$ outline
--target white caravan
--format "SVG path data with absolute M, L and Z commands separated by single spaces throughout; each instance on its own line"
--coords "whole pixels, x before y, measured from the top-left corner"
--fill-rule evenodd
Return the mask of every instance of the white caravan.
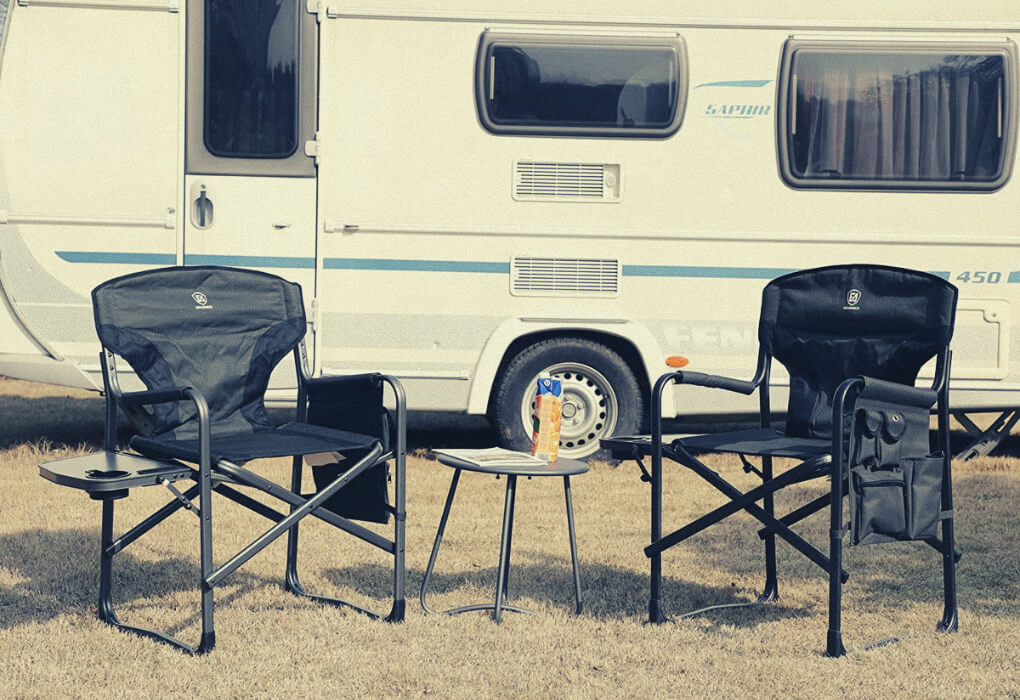
M 878 262 L 936 272 L 961 287 L 951 390 L 955 409 L 999 411 L 1010 425 L 1020 404 L 1020 254 L 1020 182 L 1011 178 L 1017 141 L 1019 5 L 1012 1 L 847 3 L 741 0 L 544 2 L 536 0 L 11 0 L 0 49 L 0 374 L 90 388 L 101 383 L 88 291 L 104 279 L 152 266 L 222 264 L 264 269 L 301 283 L 308 307 L 315 372 L 328 374 L 381 369 L 405 381 L 411 408 L 492 415 L 505 445 L 526 445 L 534 377 L 546 369 L 565 381 L 563 455 L 588 455 L 603 435 L 638 430 L 650 385 L 676 354 L 698 371 L 748 378 L 754 369 L 759 296 L 766 281 L 787 271 L 842 262 Z M 755 399 L 682 386 L 665 413 L 705 415 L 752 409 Z M 289 366 L 275 384 L 285 393 Z

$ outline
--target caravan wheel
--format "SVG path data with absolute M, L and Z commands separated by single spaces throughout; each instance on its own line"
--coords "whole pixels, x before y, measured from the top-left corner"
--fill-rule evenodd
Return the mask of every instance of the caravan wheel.
M 602 344 L 579 338 L 561 338 L 542 341 L 523 350 L 509 363 L 496 388 L 493 417 L 502 445 L 510 449 L 528 451 L 531 446 L 532 418 L 538 377 L 545 372 L 561 382 L 563 406 L 559 455 L 575 459 L 588 457 L 598 452 L 600 438 L 618 434 L 635 434 L 639 429 L 642 413 L 642 400 L 639 385 L 632 370 L 619 354 Z

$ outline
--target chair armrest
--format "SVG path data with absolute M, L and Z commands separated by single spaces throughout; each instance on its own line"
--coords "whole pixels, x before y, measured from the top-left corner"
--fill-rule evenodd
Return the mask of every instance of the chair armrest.
M 742 380 L 721 376 L 688 371 L 680 371 L 673 374 L 676 383 L 723 389 L 728 391 L 750 395 L 757 387 L 759 382 L 751 380 Z
M 833 479 L 842 474 L 843 464 L 851 458 L 853 436 L 849 429 L 851 424 L 849 420 L 851 411 L 856 411 L 859 401 L 863 399 L 867 402 L 877 402 L 903 407 L 904 414 L 911 413 L 910 409 L 924 409 L 925 414 L 937 402 L 938 394 L 934 389 L 920 388 L 865 376 L 847 378 L 837 388 L 833 395 L 832 412 L 832 433 Z M 927 416 L 923 423 L 927 425 Z
M 197 391 L 189 387 L 177 387 L 169 389 L 148 390 L 122 393 L 116 396 L 118 403 L 128 406 L 141 406 L 192 400 L 195 394 L 200 395 Z
M 691 371 L 678 371 L 661 375 L 653 387 L 651 399 L 651 429 L 653 445 L 658 445 L 661 441 L 662 417 L 661 413 L 662 397 L 668 385 L 673 382 L 713 388 L 719 388 L 738 393 L 749 395 L 761 384 L 764 373 L 761 369 L 762 365 L 760 360 L 759 370 L 753 379 L 749 381 Z
M 208 478 L 208 469 L 211 462 L 209 453 L 211 440 L 210 419 L 208 404 L 206 399 L 200 391 L 191 387 L 176 387 L 169 389 L 150 390 L 122 393 L 118 393 L 115 398 L 117 403 L 133 407 L 185 401 L 193 402 L 198 416 L 200 463 L 204 478 Z M 111 449 L 108 443 L 107 449 Z
M 358 395 L 365 391 L 373 392 L 378 390 L 384 376 L 377 373 L 363 373 L 354 375 L 336 375 L 316 377 L 305 380 L 305 386 L 310 400 L 320 399 L 343 400 L 345 393 Z
M 916 387 L 869 377 L 863 376 L 858 379 L 864 384 L 857 398 L 867 398 L 890 403 L 923 408 L 929 408 L 935 404 L 937 399 L 937 393 L 932 389 Z

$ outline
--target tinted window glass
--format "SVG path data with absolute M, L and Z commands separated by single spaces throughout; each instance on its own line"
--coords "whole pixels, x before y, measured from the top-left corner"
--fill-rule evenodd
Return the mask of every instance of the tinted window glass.
M 900 185 L 917 183 L 922 187 L 946 183 L 972 187 L 995 185 L 1003 177 L 1008 103 L 1006 53 L 956 53 L 911 49 L 892 51 L 799 49 L 793 52 L 787 84 L 793 92 L 786 120 L 788 152 L 785 165 L 794 180 L 848 182 Z
M 205 19 L 205 87 L 204 138 L 207 149 L 217 156 L 251 158 L 284 158 L 294 153 L 297 147 L 298 0 L 207 0 Z
M 680 95 L 685 86 L 682 78 L 680 53 L 673 43 L 658 46 L 641 44 L 603 45 L 552 40 L 548 41 L 493 41 L 486 46 L 482 64 L 484 99 L 484 123 L 493 131 L 514 133 L 574 131 L 596 135 L 664 135 L 675 130 L 680 116 Z

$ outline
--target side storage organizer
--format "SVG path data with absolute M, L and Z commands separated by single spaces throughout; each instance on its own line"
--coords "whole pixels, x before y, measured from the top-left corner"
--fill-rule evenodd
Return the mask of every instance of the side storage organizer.
M 862 545 L 893 541 L 937 539 L 942 499 L 942 477 L 944 457 L 941 453 L 929 454 L 929 409 L 922 407 L 895 405 L 887 402 L 859 400 L 853 423 L 849 480 L 851 523 L 851 545 Z

